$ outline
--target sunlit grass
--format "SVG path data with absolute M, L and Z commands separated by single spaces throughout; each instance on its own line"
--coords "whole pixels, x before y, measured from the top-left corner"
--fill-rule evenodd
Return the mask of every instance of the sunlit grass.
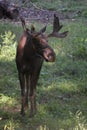
M 19 126 L 19 125 L 16 121 L 15 123 L 13 119 L 9 120 L 8 120 L 5 125 L 3 129 L 4 130 L 15 130 L 15 126 L 17 129 Z
M 17 102 L 14 98 L 7 96 L 3 95 L 5 94 L 0 94 L 0 104 L 4 106 L 4 105 L 9 106 L 11 106 L 17 103 Z

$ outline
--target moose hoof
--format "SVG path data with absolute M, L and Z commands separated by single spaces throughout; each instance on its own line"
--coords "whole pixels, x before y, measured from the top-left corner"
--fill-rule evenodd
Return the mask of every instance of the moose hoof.
M 25 112 L 21 112 L 23 111 L 20 112 L 21 116 L 25 116 Z
M 34 113 L 30 113 L 29 116 L 29 118 L 33 118 L 35 114 Z

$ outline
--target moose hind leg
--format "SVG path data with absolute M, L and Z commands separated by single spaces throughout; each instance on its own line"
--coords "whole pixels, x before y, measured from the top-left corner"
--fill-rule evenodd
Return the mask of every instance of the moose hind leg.
M 33 117 L 36 113 L 36 89 L 34 89 L 30 91 L 30 113 L 29 117 Z
M 36 74 L 32 76 L 30 80 L 30 96 L 29 94 L 30 98 L 30 117 L 34 116 L 35 115 L 37 110 L 36 105 L 36 86 L 38 79 L 39 73 L 37 76 Z
M 26 92 L 25 103 L 25 107 L 28 108 L 28 98 L 29 92 L 30 82 L 30 78 L 29 74 L 26 74 Z

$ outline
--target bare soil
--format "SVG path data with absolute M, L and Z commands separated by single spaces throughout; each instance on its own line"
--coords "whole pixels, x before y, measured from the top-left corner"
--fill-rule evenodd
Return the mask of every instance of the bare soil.
M 37 7 L 31 6 L 33 7 L 26 8 L 28 7 L 23 7 L 19 8 L 19 14 L 21 15 L 18 15 L 22 17 L 26 20 L 25 21 L 29 23 L 30 22 L 34 22 L 35 21 L 45 23 L 49 23 L 50 21 L 50 24 L 53 20 L 54 13 L 56 13 L 60 19 L 64 19 L 62 20 L 69 19 L 73 19 L 77 14 L 78 16 L 78 12 L 72 12 L 74 11 L 66 12 L 58 11 L 54 10 L 56 11 L 53 10 L 41 9 Z M 20 22 L 20 19 L 18 18 L 15 20 L 10 20 L 10 22 Z M 7 21 L 8 21 L 7 17 L 6 19 L 0 19 L 0 21 L 4 21 L 2 22 Z

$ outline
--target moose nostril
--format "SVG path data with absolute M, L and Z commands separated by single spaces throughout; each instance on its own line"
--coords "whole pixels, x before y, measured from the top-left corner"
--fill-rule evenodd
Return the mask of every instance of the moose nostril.
M 52 56 L 50 55 L 48 57 L 50 61 L 52 58 Z
M 50 54 L 48 57 L 48 59 L 50 62 L 54 62 L 55 60 L 55 55 Z
M 44 54 L 44 59 L 48 62 L 54 62 L 56 57 L 54 52 L 52 51 L 53 52 L 49 52 L 45 51 Z

